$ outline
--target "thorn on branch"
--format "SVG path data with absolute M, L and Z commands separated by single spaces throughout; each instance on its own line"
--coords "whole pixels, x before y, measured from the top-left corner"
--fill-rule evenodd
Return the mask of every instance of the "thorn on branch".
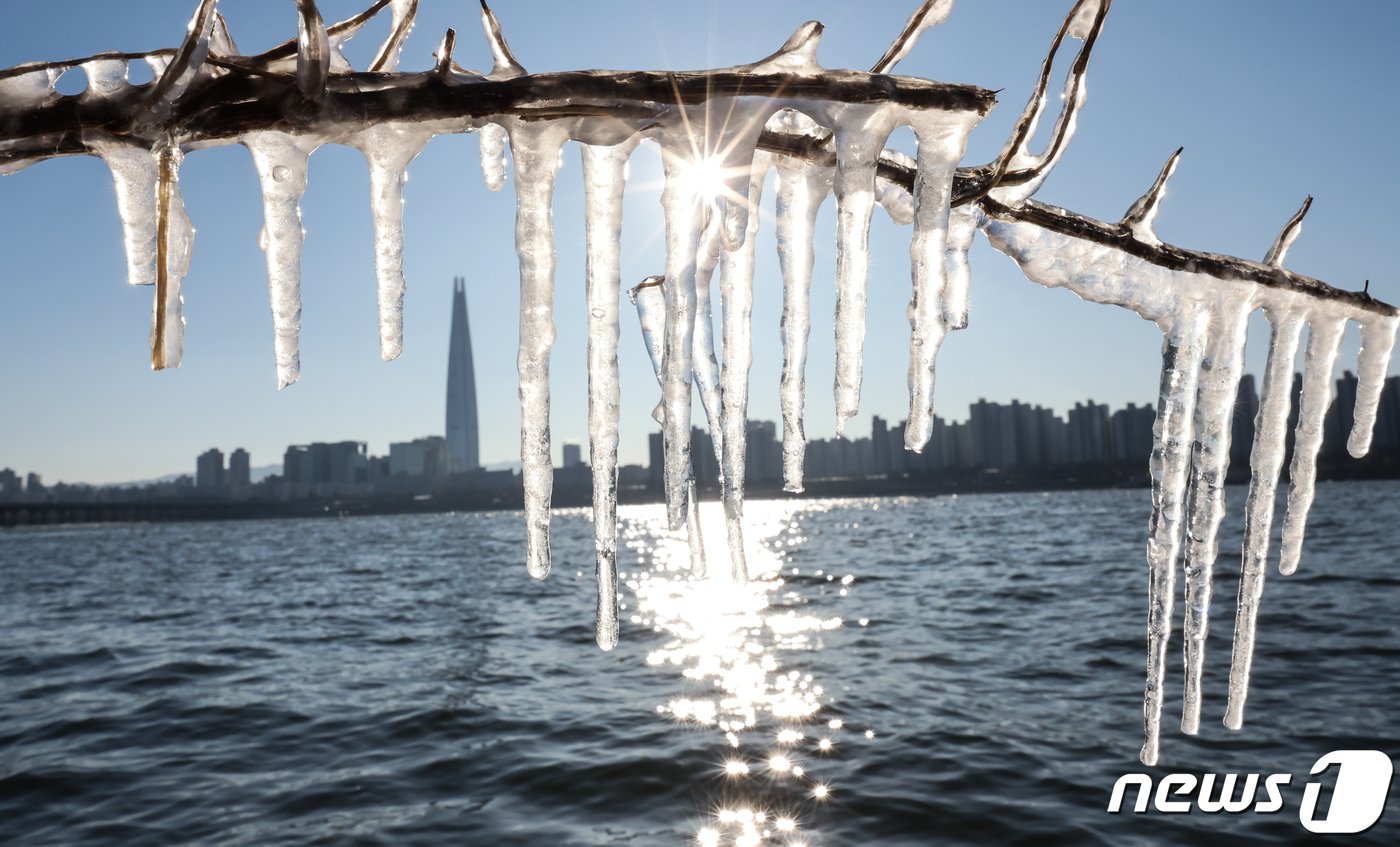
M 1127 211 L 1120 222 L 1119 227 L 1131 232 L 1138 239 L 1148 243 L 1160 243 L 1153 228 L 1169 180 L 1174 173 L 1184 148 L 1180 146 L 1168 159 L 1151 187 Z
M 480 0 L 483 29 L 493 56 L 493 69 L 487 77 L 491 79 L 506 79 L 524 75 L 527 73 L 514 56 L 501 30 L 498 20 L 485 0 Z
M 326 27 L 314 0 L 297 0 L 298 15 L 297 83 L 302 95 L 311 100 L 319 99 L 325 90 L 330 75 L 331 53 L 329 38 Z
M 924 0 L 921 6 L 910 16 L 903 29 L 883 55 L 872 67 L 870 72 L 874 74 L 886 74 L 912 50 L 922 33 L 926 30 L 944 22 L 950 13 L 954 4 L 954 0 Z
M 448 28 L 440 45 L 435 55 L 437 61 L 436 72 L 440 75 L 446 75 L 453 69 L 453 63 L 452 55 L 455 47 L 456 34 L 454 28 Z
M 1302 223 L 1314 199 L 1309 194 L 1300 208 L 1289 220 L 1270 249 L 1264 260 L 1264 264 L 1281 269 L 1289 250 L 1301 232 Z

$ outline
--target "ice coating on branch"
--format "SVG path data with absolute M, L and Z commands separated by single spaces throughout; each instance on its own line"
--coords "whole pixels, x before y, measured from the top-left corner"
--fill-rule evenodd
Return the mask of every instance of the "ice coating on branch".
M 301 257 L 305 234 L 302 224 L 300 202 L 307 187 L 307 163 L 315 143 L 281 132 L 259 132 L 246 135 L 243 140 L 252 155 L 261 187 L 264 210 L 264 223 L 260 243 L 266 257 L 274 334 L 274 350 L 279 390 L 297 381 L 300 372 L 299 335 L 301 324 Z
M 886 211 L 893 222 L 899 225 L 907 225 L 912 223 L 914 219 L 913 195 L 900 184 L 885 180 L 878 180 L 876 189 L 877 201 Z M 901 153 L 887 150 L 882 157 L 883 160 L 902 165 L 913 171 L 916 161 Z
M 836 157 L 834 188 L 837 204 L 837 236 L 835 338 L 836 349 L 835 396 L 838 436 L 843 435 L 845 423 L 858 412 L 861 391 L 869 261 L 868 248 L 869 227 L 873 210 L 877 158 L 895 124 L 896 114 L 892 107 L 886 105 L 846 107 L 838 113 L 833 129 Z
M 936 357 L 950 324 L 945 321 L 945 288 L 948 265 L 947 251 L 952 179 L 972 125 L 966 116 L 944 113 L 922 113 L 910 117 L 918 142 L 918 168 L 915 187 L 915 222 L 910 247 L 913 283 L 913 292 L 908 312 L 911 327 L 910 358 L 908 374 L 910 398 L 909 415 L 905 432 L 905 448 L 920 452 L 933 434 L 933 397 Z M 958 312 L 965 310 L 966 292 L 964 287 Z
M 609 147 L 581 145 L 585 193 L 585 213 L 587 252 L 586 275 L 588 321 L 589 458 L 592 473 L 597 595 L 596 640 L 601 649 L 611 650 L 617 646 L 619 631 L 617 597 L 617 500 L 620 397 L 618 355 L 620 332 L 620 246 L 626 164 L 636 142 Z
M 1368 315 L 1362 322 L 1362 346 L 1359 358 L 1358 381 L 1355 403 L 1354 422 L 1348 440 L 1348 452 L 1357 459 L 1368 454 L 1391 354 L 1395 345 L 1397 329 L 1400 319 L 1393 316 Z
M 407 167 L 432 137 L 432 133 L 415 124 L 379 124 L 357 136 L 353 143 L 365 156 L 369 167 L 372 215 L 374 224 L 378 319 L 381 358 L 386 362 L 398 358 L 402 351 L 403 335 L 403 303 L 406 286 L 403 271 L 404 233 L 403 226 L 404 186 L 407 180 Z
M 239 56 L 239 51 L 229 29 L 226 21 L 221 13 L 215 12 L 210 37 L 210 54 L 221 57 Z
M 179 170 L 183 160 L 183 153 L 177 146 L 160 148 L 155 154 L 158 163 L 157 202 L 157 277 L 151 336 L 152 368 L 156 370 L 180 366 L 183 350 L 183 335 L 185 323 L 181 288 L 191 260 L 195 230 L 187 214 L 179 185 Z
M 400 59 L 403 45 L 413 27 L 419 0 L 390 0 L 391 19 L 390 32 L 370 66 L 370 71 L 388 73 L 396 69 Z
M 1326 413 L 1332 399 L 1332 376 L 1346 323 L 1345 317 L 1314 314 L 1309 322 L 1309 334 L 1290 474 L 1290 488 L 1281 541 L 1280 573 L 1287 575 L 1295 572 L 1300 559 L 1306 520 L 1315 494 L 1316 460 L 1322 445 Z
M 504 127 L 497 124 L 489 123 L 482 126 L 479 131 L 479 146 L 480 162 L 486 187 L 493 192 L 500 191 L 505 184 L 507 177 L 506 143 L 508 134 Z
M 516 242 L 520 266 L 520 320 L 518 366 L 522 412 L 521 455 L 526 527 L 526 567 L 532 578 L 545 579 L 550 569 L 549 525 L 553 475 L 549 421 L 549 364 L 556 333 L 553 317 L 555 253 L 552 224 L 552 202 L 555 179 L 560 163 L 560 152 L 569 130 L 557 123 L 531 124 L 523 122 L 511 124 L 510 133 L 516 176 L 517 207 Z
M 1251 670 L 1258 611 L 1264 585 L 1277 487 L 1285 453 L 1294 366 L 1304 321 L 1296 307 L 1286 306 L 1280 310 L 1267 312 L 1272 328 L 1270 347 L 1260 395 L 1260 403 L 1255 426 L 1255 438 L 1250 458 L 1251 480 L 1246 505 L 1241 573 L 1237 603 L 1225 724 L 1230 729 L 1241 729 Z
M 784 287 L 782 320 L 783 364 L 779 394 L 783 425 L 782 443 L 784 489 L 791 492 L 804 491 L 803 475 L 806 443 L 804 426 L 805 374 L 811 322 L 810 295 L 814 259 L 813 236 L 816 218 L 822 202 L 833 188 L 830 169 L 816 167 L 791 157 L 780 157 L 778 161 L 776 216 L 777 222 L 777 246 Z
M 1154 230 L 1154 224 L 1166 192 L 1167 183 L 1177 167 L 1183 148 L 1178 148 L 1167 161 L 1149 190 L 1133 204 L 1121 220 L 1120 226 L 1128 229 L 1137 240 L 1150 244 L 1161 244 Z
M 749 578 L 742 524 L 747 444 L 749 373 L 752 360 L 752 335 L 751 320 L 755 250 L 760 217 L 757 213 L 766 174 L 773 162 L 770 154 L 759 151 L 753 157 L 745 197 L 753 213 L 748 215 L 743 243 L 735 250 L 723 253 L 721 264 L 721 289 L 723 302 L 722 428 L 722 496 L 730 558 L 730 575 L 736 581 L 743 582 Z
M 157 203 L 159 172 L 158 157 L 148 150 L 104 140 L 93 145 L 112 174 L 127 261 L 128 284 L 155 284 L 157 275 Z
M 1185 603 L 1183 633 L 1185 660 L 1185 682 L 1181 725 L 1184 733 L 1195 734 L 1199 731 L 1202 673 L 1212 594 L 1214 565 L 1218 552 L 1218 531 L 1225 512 L 1224 487 L 1228 468 L 1232 418 L 1242 372 L 1248 317 L 1254 306 L 1247 291 L 1238 291 L 1233 298 L 1223 299 L 1212 311 L 1194 413 L 1194 441 L 1185 538 Z
M 923 32 L 944 22 L 952 11 L 954 0 L 925 0 L 907 21 L 901 33 L 871 69 L 871 73 L 887 73 L 912 50 Z
M 169 117 L 172 106 L 188 89 L 200 72 L 208 55 L 209 45 L 218 0 L 202 0 L 188 27 L 185 41 L 167 65 L 157 70 L 158 76 L 145 102 L 145 118 L 153 123 L 160 123 Z M 147 59 L 153 69 L 157 69 L 157 62 Z
M 1144 696 L 1144 742 L 1139 758 L 1149 766 L 1157 764 L 1165 681 L 1166 651 L 1172 630 L 1176 562 L 1180 550 L 1198 383 L 1207 315 L 1190 305 L 1164 327 L 1163 359 L 1156 419 L 1153 426 L 1154 444 L 1150 460 L 1152 512 L 1149 520 L 1147 554 L 1149 589 L 1147 678 Z
M 1024 178 L 994 187 L 988 194 L 998 202 L 1014 206 L 1035 194 L 1063 155 L 1077 127 L 1077 116 L 1087 97 L 1086 80 L 1088 62 L 1093 45 L 1102 26 L 1110 0 L 1078 0 L 1053 42 L 1032 95 L 995 166 L 999 173 L 1023 172 Z M 1048 90 L 1055 57 L 1066 36 L 1084 42 L 1065 81 L 1061 98 L 1064 104 L 1046 148 L 1041 154 L 1031 153 L 1030 145 L 1048 102 Z
M 741 67 L 754 73 L 786 73 L 808 75 L 819 73 L 823 70 L 816 57 L 824 27 L 819 21 L 808 21 L 800 26 L 775 53 L 755 63 Z
M 525 70 L 516 59 L 509 47 L 494 14 L 485 1 L 481 0 L 481 20 L 484 32 L 493 56 L 493 68 L 487 79 L 510 79 L 527 74 Z
M 296 76 L 299 89 L 304 96 L 310 99 L 318 98 L 324 91 L 331 71 L 332 51 L 329 37 L 323 20 L 313 0 L 296 0 L 299 13 Z

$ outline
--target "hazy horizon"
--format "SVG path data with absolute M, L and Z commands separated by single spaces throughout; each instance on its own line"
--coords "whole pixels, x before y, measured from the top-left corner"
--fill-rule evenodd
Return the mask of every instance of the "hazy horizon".
M 257 246 L 262 208 L 248 153 L 236 147 L 194 152 L 183 166 L 182 185 L 198 234 L 185 290 L 186 356 L 181 369 L 152 375 L 146 359 L 151 289 L 128 287 L 110 178 L 101 162 L 85 157 L 45 163 L 0 181 L 0 202 L 10 212 L 0 237 L 9 283 L 0 287 L 0 351 L 13 363 L 0 378 L 0 466 L 41 473 L 46 482 L 108 483 L 152 478 L 193 464 L 203 449 L 244 447 L 261 466 L 291 444 L 344 439 L 386 445 L 442 431 L 451 279 L 467 276 L 485 464 L 513 461 L 518 451 L 519 413 L 514 362 L 518 330 L 513 181 L 497 196 L 482 186 L 474 135 L 438 138 L 411 167 L 406 199 L 405 354 L 390 365 L 378 360 L 367 178 L 362 155 L 345 147 L 325 147 L 314 156 L 306 199 L 301 382 L 281 393 L 275 389 L 264 258 Z M 1400 28 L 1400 7 L 1392 5 L 1222 4 L 1196 0 L 1171 4 L 1116 4 L 1095 53 L 1077 137 L 1038 199 L 1106 220 L 1120 217 L 1178 145 L 1186 149 L 1157 224 L 1164 241 L 1259 259 L 1306 194 L 1317 198 L 1288 265 L 1330 283 L 1400 302 L 1400 284 L 1389 271 L 1396 175 L 1387 169 L 1397 121 L 1391 98 L 1400 76 L 1389 41 Z M 978 397 L 1065 409 L 1090 397 L 1115 409 L 1155 396 L 1161 345 L 1159 330 L 1123 310 L 1096 308 L 1026 281 L 1010 261 L 979 241 L 974 247 L 971 328 L 952 337 L 940 357 L 935 411 L 954 420 Z M 597 67 L 696 68 L 751 61 L 770 53 L 807 17 L 827 23 L 819 58 L 830 67 L 868 67 L 898 32 L 914 3 L 611 3 L 607 7 L 503 0 L 495 10 L 518 57 L 531 72 Z M 1046 49 L 1071 1 L 1005 0 L 962 4 L 898 68 L 899 73 L 1002 89 L 996 110 L 974 134 L 967 163 L 995 157 L 1027 97 Z M 139 15 L 98 0 L 53 0 L 12 10 L 0 39 L 0 64 L 177 45 L 195 4 L 190 0 L 151 0 Z M 568 147 L 556 197 L 558 339 L 553 359 L 553 441 L 587 443 L 581 170 L 576 146 Z M 905 418 L 909 230 L 877 211 L 874 228 L 864 401 L 851 433 L 866 434 L 871 416 Z M 771 223 L 771 177 L 758 249 L 750 417 L 778 421 L 780 285 Z M 831 316 L 835 201 L 827 200 L 818 219 L 806 428 L 812 439 L 833 435 Z M 656 272 L 663 263 L 657 151 L 645 144 L 632 161 L 623 240 L 624 284 Z M 621 462 L 644 465 L 657 390 L 634 320 L 623 310 Z M 490 62 L 472 7 L 426 0 L 405 51 L 404 70 L 426 67 L 446 26 L 458 28 L 457 61 L 479 69 Z M 243 53 L 257 52 L 295 33 L 294 8 L 227 0 L 220 6 Z M 1246 370 L 1261 373 L 1268 325 L 1255 315 Z M 351 43 L 350 60 L 362 64 L 382 35 L 382 22 Z M 321 0 L 328 21 L 357 12 L 364 0 Z M 1358 332 L 1352 326 L 1337 370 L 1354 369 Z M 890 144 L 910 152 L 913 134 L 902 129 Z

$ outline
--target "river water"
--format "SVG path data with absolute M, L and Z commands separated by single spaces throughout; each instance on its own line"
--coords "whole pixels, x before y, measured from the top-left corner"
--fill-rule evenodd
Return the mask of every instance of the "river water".
M 555 514 L 555 574 L 539 583 L 524 574 L 522 517 L 509 513 L 23 529 L 0 534 L 0 844 L 136 844 L 337 845 L 571 845 L 1288 844 L 1308 841 L 1297 810 L 1312 762 L 1333 749 L 1378 749 L 1400 759 L 1400 484 L 1340 483 L 1321 485 L 1300 573 L 1267 580 L 1248 716 L 1242 733 L 1222 727 L 1239 553 L 1241 490 L 1232 489 L 1217 574 L 1201 736 L 1179 734 L 1180 646 L 1173 644 L 1161 768 L 1138 765 L 1145 649 L 1145 490 L 748 504 L 751 569 L 767 574 L 747 587 L 689 579 L 683 535 L 666 531 L 660 506 L 622 509 L 623 643 L 606 655 L 593 646 L 592 530 L 585 510 Z M 1281 814 L 1106 814 L 1117 777 L 1134 773 L 1293 773 Z M 1400 805 L 1392 785 L 1389 812 L 1374 829 L 1345 843 L 1396 844 Z M 711 569 L 726 570 L 716 506 L 703 507 Z

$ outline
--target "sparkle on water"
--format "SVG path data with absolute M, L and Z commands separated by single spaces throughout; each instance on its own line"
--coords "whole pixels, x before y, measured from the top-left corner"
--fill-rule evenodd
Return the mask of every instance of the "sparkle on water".
M 831 755 L 834 735 L 843 729 L 843 720 L 822 713 L 832 706 L 814 676 L 786 666 L 786 659 L 822 647 L 821 634 L 844 626 L 841 618 L 806 615 L 787 581 L 799 577 L 798 569 L 786 567 L 782 551 L 794 531 L 792 503 L 747 503 L 749 583 L 735 583 L 721 561 L 728 551 L 719 504 L 702 504 L 699 526 L 712 577 L 693 578 L 686 530 L 669 531 L 661 507 L 629 509 L 621 525 L 624 557 L 637 563 L 635 571 L 624 574 L 623 583 L 635 598 L 631 624 L 658 634 L 658 645 L 646 656 L 648 665 L 660 671 L 678 671 L 685 691 L 655 709 L 677 723 L 716 732 L 716 770 L 722 802 L 707 811 L 695 832 L 695 842 L 703 847 L 770 845 L 797 847 L 793 834 L 810 832 L 801 810 L 829 798 L 830 783 L 805 768 L 807 755 Z M 825 727 L 826 734 L 819 738 L 808 728 Z M 850 586 L 855 579 L 847 575 L 840 584 Z

